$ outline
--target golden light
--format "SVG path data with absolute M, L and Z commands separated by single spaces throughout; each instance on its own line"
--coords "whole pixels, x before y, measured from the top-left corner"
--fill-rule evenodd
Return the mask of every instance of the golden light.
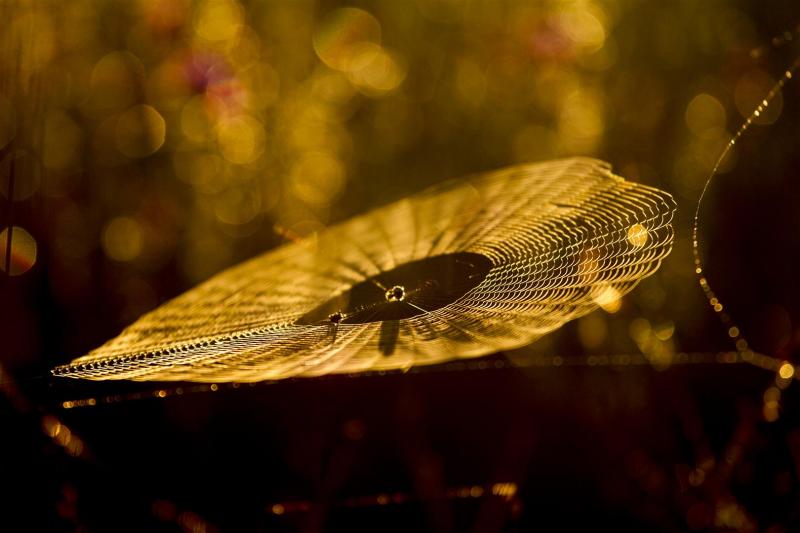
M 159 108 L 172 110 L 180 108 L 191 93 L 191 88 L 186 73 L 186 66 L 180 60 L 166 60 L 148 75 L 146 88 L 148 100 L 155 106 Z
M 256 64 L 241 73 L 240 77 L 244 83 L 256 97 L 251 99 L 248 103 L 252 109 L 262 110 L 271 106 L 277 102 L 280 92 L 280 77 L 277 71 L 267 64 Z
M 201 95 L 196 95 L 187 101 L 184 105 L 181 111 L 180 118 L 181 130 L 188 140 L 199 144 L 205 142 L 213 132 L 212 122 L 206 107 L 205 97 Z
M 688 105 L 685 114 L 685 122 L 690 131 L 696 136 L 702 139 L 715 139 L 723 135 L 725 131 L 727 117 L 723 106 L 718 99 L 706 93 L 700 93 L 693 98 Z
M 622 304 L 621 300 L 622 294 L 618 289 L 610 285 L 599 285 L 593 292 L 592 298 L 596 304 L 602 308 L 605 311 L 612 314 L 618 312 Z
M 643 225 L 639 224 L 634 224 L 628 229 L 627 236 L 628 242 L 633 246 L 637 248 L 641 248 L 647 243 L 648 239 L 648 230 Z
M 772 422 L 776 421 L 779 417 L 779 407 L 777 402 L 768 402 L 764 404 L 762 412 L 764 419 L 768 422 Z
M 704 470 L 700 468 L 696 468 L 689 472 L 688 479 L 690 485 L 696 487 L 702 485 L 705 480 L 706 474 Z
M 493 495 L 502 497 L 508 500 L 512 499 L 516 493 L 518 489 L 517 485 L 514 483 L 497 483 L 492 486 L 491 490 Z
M 305 155 L 293 165 L 290 174 L 290 181 L 292 190 L 297 197 L 307 203 L 315 205 L 326 205 L 332 202 L 341 192 L 345 183 L 345 172 L 341 161 L 329 153 L 321 152 L 312 152 Z
M 231 165 L 216 153 L 196 154 L 192 152 L 176 152 L 173 156 L 173 165 L 176 175 L 182 180 L 192 185 L 199 192 L 207 194 L 219 193 L 233 181 Z
M 793 377 L 795 373 L 795 369 L 793 365 L 789 362 L 785 362 L 785 363 L 781 365 L 778 371 L 779 376 L 783 379 L 787 380 Z
M 232 163 L 242 165 L 252 163 L 260 156 L 264 149 L 266 136 L 262 124 L 256 119 L 248 115 L 241 115 L 221 121 L 217 128 L 217 140 L 223 157 Z
M 248 223 L 256 217 L 260 211 L 261 205 L 261 196 L 258 191 L 251 187 L 232 187 L 221 193 L 216 199 L 214 206 L 214 214 L 219 221 L 227 224 L 236 225 L 240 225 Z
M 567 7 L 559 13 L 559 22 L 566 35 L 584 52 L 590 53 L 600 49 L 605 44 L 606 36 L 605 21 L 606 17 L 604 12 L 594 4 L 582 2 L 574 6 Z
M 236 42 L 236 45 L 230 49 L 226 55 L 230 62 L 240 69 L 245 72 L 252 67 L 257 67 L 261 63 L 262 45 L 261 40 L 257 32 L 247 26 L 242 26 L 241 31 Z
M 42 426 L 44 431 L 49 437 L 53 438 L 57 436 L 61 431 L 63 427 L 59 420 L 55 417 L 51 415 L 48 415 L 42 418 Z
M 352 55 L 348 62 L 348 78 L 360 91 L 369 96 L 381 96 L 396 89 L 403 81 L 406 74 L 405 69 L 398 55 L 389 52 L 378 44 L 364 43 L 354 48 Z
M 754 113 L 753 122 L 757 124 L 766 125 L 773 124 L 780 116 L 783 109 L 783 97 L 781 92 L 776 93 L 769 105 L 765 107 L 761 105 L 764 97 L 777 81 L 764 71 L 754 69 L 744 74 L 736 83 L 734 91 L 734 101 L 737 109 L 742 117 L 748 118 L 755 108 L 761 108 Z
M 653 328 L 653 333 L 657 339 L 663 342 L 667 341 L 672 338 L 675 330 L 675 325 L 673 321 L 666 321 L 665 323 L 659 324 Z
M 137 105 L 128 109 L 119 116 L 115 130 L 117 147 L 121 153 L 131 158 L 141 158 L 151 155 L 160 149 L 164 143 L 166 134 L 166 123 L 162 116 L 150 105 Z
M 206 0 L 200 4 L 195 13 L 194 22 L 195 34 L 202 40 L 214 44 L 231 45 L 242 29 L 244 13 L 241 5 L 234 0 Z
M 136 88 L 138 81 L 144 74 L 144 68 L 139 59 L 129 52 L 111 52 L 100 59 L 95 65 L 91 73 L 90 86 L 90 97 L 83 105 L 83 109 L 91 115 L 97 115 L 112 110 L 121 110 L 133 104 L 136 98 Z
M 18 276 L 26 273 L 35 265 L 37 258 L 37 245 L 35 240 L 31 234 L 24 229 L 18 226 L 12 226 L 10 234 L 10 260 L 9 269 L 7 273 L 12 276 Z M 6 273 L 6 266 L 9 262 L 7 254 L 9 239 L 9 232 L 7 228 L 0 231 L 0 270 Z
M 342 71 L 348 70 L 349 65 L 356 48 L 365 43 L 379 44 L 381 39 L 381 30 L 380 25 L 376 18 L 366 11 L 352 7 L 338 8 L 330 13 L 317 28 L 312 39 L 314 49 L 318 57 L 328 66 L 334 69 Z
M 606 339 L 608 334 L 608 329 L 605 318 L 601 314 L 593 313 L 578 319 L 578 333 L 581 343 L 586 347 L 592 349 L 601 346 Z
M 334 71 L 325 71 L 314 77 L 313 84 L 313 94 L 321 100 L 334 104 L 343 104 L 351 100 L 356 92 L 353 86 L 344 74 Z
M 274 504 L 271 508 L 271 512 L 276 515 L 280 515 L 284 514 L 285 510 L 285 507 L 281 504 Z
M 603 120 L 603 108 L 600 96 L 591 91 L 581 89 L 573 91 L 563 100 L 558 119 L 558 131 L 563 150 L 569 153 L 592 153 L 597 147 L 601 136 L 605 128 Z
M 763 398 L 765 403 L 769 403 L 772 402 L 777 403 L 781 396 L 781 391 L 776 387 L 769 387 L 764 393 Z
M 135 219 L 128 217 L 118 217 L 111 220 L 104 228 L 101 241 L 103 249 L 107 256 L 113 260 L 123 262 L 130 261 L 138 257 L 142 251 L 144 238 L 141 226 Z

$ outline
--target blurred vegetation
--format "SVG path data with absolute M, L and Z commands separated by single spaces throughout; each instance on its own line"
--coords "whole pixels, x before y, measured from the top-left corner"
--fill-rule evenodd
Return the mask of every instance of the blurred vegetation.
M 4 193 L 1 227 L 14 226 L 8 277 L 3 284 L 4 328 L 9 339 L 3 363 L 12 367 L 62 362 L 100 343 L 144 312 L 223 268 L 297 236 L 308 236 L 350 215 L 390 201 L 441 180 L 523 161 L 589 154 L 611 161 L 620 176 L 671 191 L 683 209 L 677 222 L 676 251 L 658 275 L 644 283 L 613 316 L 599 311 L 532 348 L 562 353 L 646 351 L 659 366 L 667 366 L 678 350 L 726 349 L 724 332 L 718 334 L 693 278 L 687 222 L 702 184 L 721 148 L 782 72 L 780 51 L 754 58 L 750 51 L 768 42 L 791 19 L 791 4 L 751 5 L 743 2 L 549 1 L 549 2 L 421 0 L 414 2 L 140 1 L 0 2 L 5 28 L 0 36 L 0 190 Z M 764 334 L 772 351 L 790 343 L 792 324 Z M 779 98 L 757 122 L 768 126 L 782 116 L 783 101 Z M 733 157 L 722 170 L 731 171 L 738 158 Z

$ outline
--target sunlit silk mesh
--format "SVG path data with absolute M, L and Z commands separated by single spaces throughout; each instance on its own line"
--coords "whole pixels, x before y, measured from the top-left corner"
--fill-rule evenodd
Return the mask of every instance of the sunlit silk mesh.
M 615 301 L 654 271 L 671 249 L 674 202 L 668 193 L 617 178 L 605 163 L 584 157 L 511 167 L 446 183 L 331 227 L 314 238 L 285 245 L 225 271 L 144 316 L 100 348 L 53 371 L 55 375 L 89 379 L 178 380 L 211 382 L 272 380 L 290 377 L 398 369 L 484 355 L 525 345 L 569 321 Z

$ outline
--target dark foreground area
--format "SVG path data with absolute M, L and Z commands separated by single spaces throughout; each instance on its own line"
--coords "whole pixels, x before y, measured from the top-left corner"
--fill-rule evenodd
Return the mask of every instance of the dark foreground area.
M 53 384 L 50 393 L 54 399 L 92 390 L 99 405 L 52 410 L 86 446 L 76 458 L 35 428 L 42 423 L 37 415 L 6 418 L 3 426 L 24 439 L 3 439 L 12 446 L 3 455 L 2 470 L 19 480 L 3 497 L 5 523 L 17 522 L 27 530 L 70 530 L 73 525 L 93 531 L 334 530 L 354 529 L 457 531 L 522 531 L 579 527 L 622 527 L 668 531 L 714 527 L 747 530 L 791 531 L 798 523 L 796 471 L 800 466 L 800 433 L 795 429 L 798 404 L 794 390 L 784 397 L 788 417 L 770 425 L 761 419 L 761 396 L 773 376 L 754 367 L 729 364 L 682 366 L 659 372 L 645 366 L 513 368 L 500 356 L 486 360 L 488 366 L 450 365 L 412 373 L 365 377 L 335 377 L 282 383 L 216 387 L 216 391 L 196 392 L 129 385 L 127 393 L 154 396 L 104 405 L 106 394 L 117 395 L 121 387 L 88 387 L 84 384 Z

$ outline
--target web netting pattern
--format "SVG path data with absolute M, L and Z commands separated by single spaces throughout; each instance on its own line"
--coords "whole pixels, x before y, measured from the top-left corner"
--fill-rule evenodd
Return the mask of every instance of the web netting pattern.
M 511 167 L 449 182 L 334 226 L 313 238 L 285 245 L 225 271 L 140 318 L 118 336 L 85 356 L 52 370 L 55 375 L 96 380 L 120 379 L 216 382 L 273 380 L 290 377 L 398 369 L 484 355 L 526 345 L 570 320 L 616 301 L 654 271 L 672 248 L 675 203 L 668 193 L 614 176 L 608 164 L 594 159 L 574 158 Z M 308 311 L 357 285 L 404 264 L 430 257 L 465 252 L 479 254 L 489 259 L 492 266 L 482 281 L 452 302 L 430 302 L 423 291 L 395 304 L 412 306 L 420 312 L 409 318 L 388 322 L 297 324 Z

